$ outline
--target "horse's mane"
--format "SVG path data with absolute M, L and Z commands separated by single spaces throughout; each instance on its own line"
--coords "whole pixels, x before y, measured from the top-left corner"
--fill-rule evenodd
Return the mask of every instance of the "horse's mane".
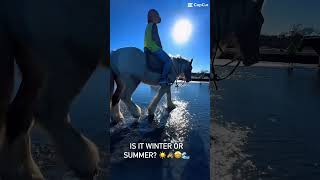
M 189 62 L 189 60 L 188 59 L 181 56 L 170 56 L 170 57 L 173 61 L 182 62 Z
M 241 16 L 238 15 L 243 15 L 247 12 L 249 12 L 248 10 L 254 8 L 252 7 L 257 7 L 261 10 L 264 1 L 262 0 L 216 0 L 211 4 L 212 8 L 211 15 L 211 20 L 213 23 L 211 32 L 213 41 L 219 40 L 225 36 L 227 34 L 231 32 L 236 32 L 240 30 L 241 28 L 241 20 L 237 18 Z

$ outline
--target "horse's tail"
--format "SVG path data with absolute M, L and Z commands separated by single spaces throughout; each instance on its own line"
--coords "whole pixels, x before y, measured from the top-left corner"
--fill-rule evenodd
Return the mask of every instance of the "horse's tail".
M 124 88 L 122 83 L 114 69 L 115 68 L 111 66 L 111 76 L 110 80 L 111 84 L 111 90 L 112 98 L 111 96 L 112 102 L 112 106 L 114 106 L 118 104 L 120 100 L 121 92 L 122 94 L 123 88 Z M 117 54 L 113 52 L 112 52 L 110 56 L 110 59 L 115 58 L 117 58 Z M 115 82 L 117 87 L 115 91 L 114 90 L 114 84 Z

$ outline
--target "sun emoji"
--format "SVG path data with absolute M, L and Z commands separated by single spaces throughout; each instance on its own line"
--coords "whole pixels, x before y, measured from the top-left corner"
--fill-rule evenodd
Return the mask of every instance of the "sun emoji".
M 161 156 L 159 157 L 163 159 L 167 156 L 166 155 L 164 152 L 160 152 L 159 156 Z

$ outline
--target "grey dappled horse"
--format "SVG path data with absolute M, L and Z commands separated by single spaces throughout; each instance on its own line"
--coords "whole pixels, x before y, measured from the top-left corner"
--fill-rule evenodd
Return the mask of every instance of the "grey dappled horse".
M 211 31 L 212 57 L 219 57 L 222 51 L 216 51 L 218 46 L 224 49 L 229 43 L 233 43 L 238 49 L 238 55 L 242 57 L 244 65 L 252 65 L 258 61 L 259 51 L 259 39 L 262 25 L 264 21 L 263 16 L 261 12 L 264 0 L 211 0 Z M 211 64 L 213 66 L 213 58 Z
M 133 102 L 131 97 L 138 85 L 142 82 L 149 85 L 158 85 L 160 77 L 160 73 L 152 71 L 148 68 L 146 60 L 146 56 L 144 52 L 137 48 L 131 47 L 122 48 L 112 52 L 110 58 L 110 62 L 112 73 L 111 87 L 114 86 L 114 79 L 118 88 L 115 91 L 112 96 L 112 104 L 111 115 L 112 119 L 118 122 L 123 120 L 123 116 L 120 110 L 119 103 L 120 99 L 125 103 L 128 108 L 130 112 L 135 118 L 139 118 L 141 115 L 141 111 L 140 107 Z M 194 60 L 189 61 L 184 59 L 180 57 L 172 57 L 172 67 L 170 71 L 169 76 L 170 81 L 175 81 L 178 76 L 183 75 L 185 76 L 187 82 L 191 81 L 192 61 Z M 171 91 L 170 86 L 161 86 L 148 108 L 148 115 L 152 117 L 154 114 L 157 105 L 160 100 L 165 93 L 167 94 L 167 107 L 170 111 L 175 108 L 171 98 Z M 113 92 L 113 87 L 112 87 L 111 92 Z
M 29 134 L 34 118 L 39 125 L 46 130 L 57 146 L 57 149 L 65 163 L 80 177 L 87 179 L 92 179 L 98 169 L 99 157 L 97 146 L 72 127 L 68 115 L 72 101 L 81 90 L 99 63 L 103 62 L 107 65 L 106 60 L 107 36 L 108 32 L 107 25 L 108 20 L 107 11 L 108 1 L 96 0 L 76 0 L 66 1 L 62 0 L 48 1 L 4 0 L 0 2 L 0 136 L 0 179 L 30 180 L 37 179 L 44 179 L 31 154 L 31 142 Z M 11 99 L 14 81 L 14 61 L 17 65 L 22 75 L 22 80 L 17 93 L 12 102 Z

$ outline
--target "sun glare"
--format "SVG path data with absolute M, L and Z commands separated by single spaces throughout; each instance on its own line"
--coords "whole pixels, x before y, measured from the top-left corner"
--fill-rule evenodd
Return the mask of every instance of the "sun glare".
M 192 31 L 192 25 L 189 20 L 185 19 L 180 19 L 182 20 L 178 20 L 175 24 L 172 33 L 173 38 L 176 43 L 181 44 L 186 43 L 190 38 Z

